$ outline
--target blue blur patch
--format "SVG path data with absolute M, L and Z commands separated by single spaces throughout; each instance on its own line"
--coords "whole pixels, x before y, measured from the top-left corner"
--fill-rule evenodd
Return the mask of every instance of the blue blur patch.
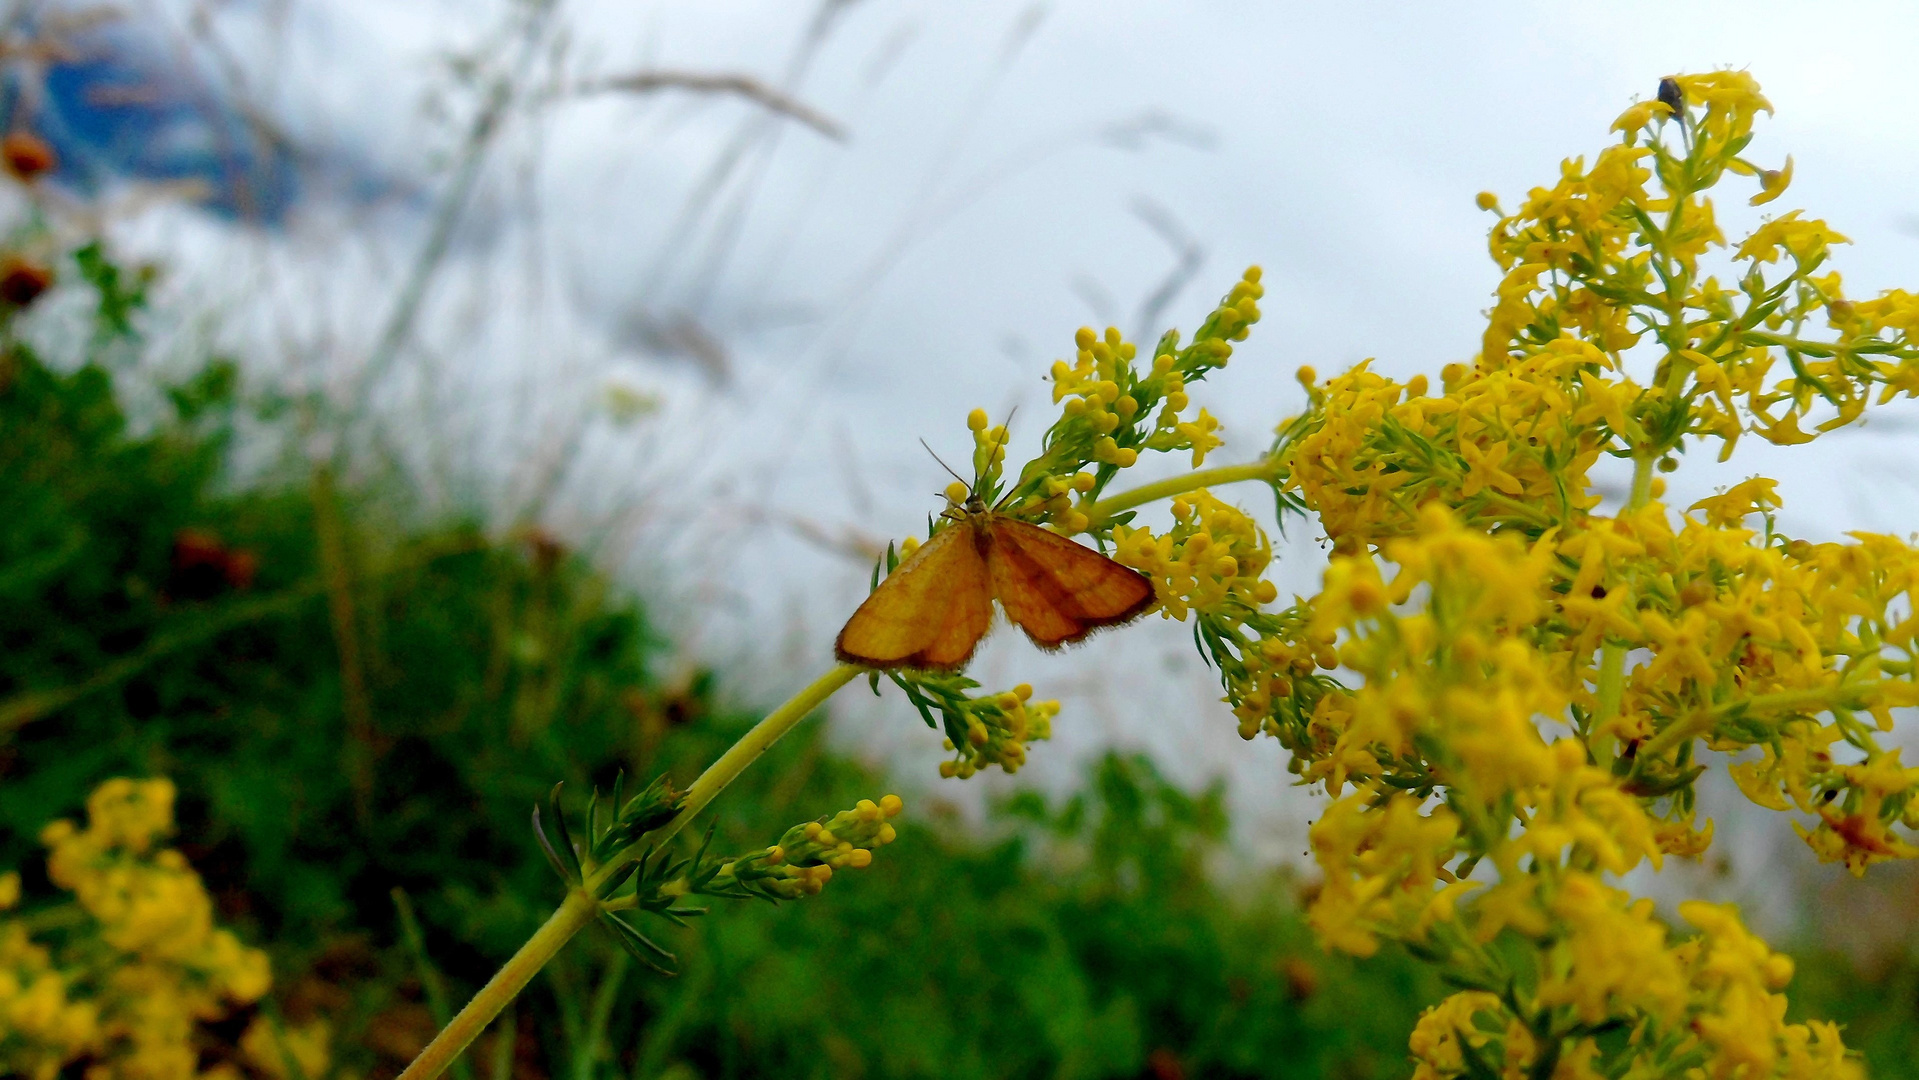
M 60 160 L 53 181 L 84 196 L 96 195 L 117 179 L 192 186 L 184 197 L 230 220 L 277 227 L 300 201 L 322 190 L 360 204 L 407 193 L 406 186 L 387 180 L 343 156 L 306 149 L 267 119 L 248 116 L 185 58 L 172 59 L 184 49 L 164 50 L 134 22 L 123 21 L 70 41 L 69 58 L 46 67 L 39 93 L 26 96 L 38 106 L 21 126 L 36 132 L 53 146 Z M 6 114 L 17 118 L 22 100 L 21 69 L 15 66 L 4 82 Z

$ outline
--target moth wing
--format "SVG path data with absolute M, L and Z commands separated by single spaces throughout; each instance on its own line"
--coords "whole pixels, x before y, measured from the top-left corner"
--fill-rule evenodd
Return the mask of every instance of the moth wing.
M 1151 578 L 1056 533 L 1016 519 L 995 516 L 990 523 L 991 544 L 988 559 L 994 593 L 1007 614 L 1039 648 L 1054 649 L 1082 639 L 1097 629 L 1126 622 L 1143 612 L 1155 599 Z
M 958 668 L 968 660 L 991 625 L 991 584 L 970 527 L 960 522 L 935 534 L 889 574 L 852 615 L 836 639 L 835 654 L 843 662 L 878 668 Z

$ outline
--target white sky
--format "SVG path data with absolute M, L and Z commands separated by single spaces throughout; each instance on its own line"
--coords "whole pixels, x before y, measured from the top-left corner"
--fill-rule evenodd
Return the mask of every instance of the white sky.
M 1266 267 L 1266 318 L 1226 372 L 1194 396 L 1227 423 L 1226 462 L 1252 455 L 1300 398 L 1291 370 L 1307 362 L 1326 372 L 1369 356 L 1401 376 L 1472 355 L 1495 278 L 1474 193 L 1490 188 L 1513 206 L 1567 156 L 1597 152 L 1614 117 L 1669 72 L 1749 67 L 1778 109 L 1749 152 L 1763 163 L 1795 156 L 1795 187 L 1768 211 L 1804 205 L 1855 240 L 1837 259 L 1855 295 L 1919 281 L 1919 128 L 1910 119 L 1919 95 L 1919 8 L 1897 3 L 1277 4 L 866 0 L 846 6 L 796 94 L 851 130 L 844 145 L 788 123 L 759 170 L 728 259 L 716 264 L 712 221 L 676 239 L 674 222 L 749 107 L 686 97 L 558 103 L 512 123 L 429 309 L 418 370 L 387 389 L 402 410 L 423 411 L 451 491 L 511 518 L 542 483 L 538 461 L 577 445 L 578 467 L 542 516 L 670 603 L 662 609 L 692 654 L 726 661 L 743 694 L 769 701 L 830 661 L 830 636 L 864 591 L 867 568 L 808 545 L 784 520 L 893 537 L 922 528 L 943 478 L 916 440 L 964 457 L 966 410 L 1022 405 L 1015 432 L 1029 449 L 1051 414 L 1040 377 L 1083 322 L 1134 324 L 1141 301 L 1171 270 L 1175 253 L 1134 211 L 1143 199 L 1163 209 L 1205 251 L 1204 267 L 1167 313 L 1188 331 L 1249 262 Z M 1068 700 L 1055 744 L 1036 748 L 1033 773 L 1057 783 L 1106 742 L 1148 747 L 1181 779 L 1230 775 L 1251 846 L 1269 856 L 1302 849 L 1304 807 L 1273 744 L 1243 745 L 1181 626 L 1112 633 L 1062 657 L 1043 657 L 1008 630 L 995 636 L 975 673 L 990 685 L 1023 681 Z M 356 151 L 436 191 L 456 128 L 419 107 L 446 79 L 434 59 L 498 25 L 493 4 L 292 1 L 229 15 L 263 90 L 301 133 Z M 181 213 L 156 212 L 127 225 L 128 243 L 189 256 L 178 281 L 287 362 L 318 367 L 338 386 L 360 358 L 422 229 L 417 207 L 365 218 L 319 212 L 285 238 L 246 238 Z M 565 69 L 578 76 L 660 68 L 746 72 L 776 83 L 816 7 L 791 0 L 661 4 L 568 0 Z M 1698 494 L 1761 469 L 1783 469 L 1787 527 L 1824 538 L 1851 528 L 1912 531 L 1911 440 L 1884 424 L 1789 454 L 1745 453 L 1727 469 L 1681 470 L 1674 487 Z M 714 388 L 691 367 L 646 357 L 625 325 L 685 308 L 732 348 L 733 382 Z M 928 775 L 938 747 L 904 702 L 845 701 L 839 733 Z M 660 415 L 622 432 L 580 414 L 609 377 L 661 399 Z M 1296 526 L 1283 583 L 1313 589 L 1318 555 Z M 1729 236 L 1757 221 L 1737 180 L 1719 203 Z M 1127 150 L 1101 135 L 1146 116 L 1161 129 Z M 232 285 L 236 258 L 256 271 Z

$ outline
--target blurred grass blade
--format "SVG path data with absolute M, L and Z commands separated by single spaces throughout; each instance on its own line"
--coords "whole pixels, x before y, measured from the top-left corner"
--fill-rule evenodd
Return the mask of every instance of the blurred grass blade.
M 414 961 L 432 1016 L 439 1027 L 444 1028 L 453 1016 L 443 976 L 431 960 L 426 948 L 422 931 L 409 896 L 402 888 L 394 887 L 391 893 L 405 944 Z M 451 1068 L 456 1080 L 474 1080 L 470 1065 L 463 1056 L 455 1060 Z

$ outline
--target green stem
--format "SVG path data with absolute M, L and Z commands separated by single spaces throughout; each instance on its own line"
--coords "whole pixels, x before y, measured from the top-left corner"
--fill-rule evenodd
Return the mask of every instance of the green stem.
M 1640 760 L 1653 760 L 1670 749 L 1699 736 L 1708 734 L 1714 726 L 1715 713 L 1707 712 L 1678 721 L 1644 742 L 1637 751 Z
M 1271 480 L 1277 475 L 1280 460 L 1275 456 L 1244 464 L 1201 470 L 1146 484 L 1087 506 L 1083 510 L 1089 520 L 1088 528 L 1095 528 L 1117 514 L 1141 505 L 1208 487 L 1250 480 Z
M 398 1080 L 435 1080 L 572 937 L 598 917 L 598 904 L 584 891 L 574 890 L 540 929 L 505 963 L 471 1000 L 400 1075 Z
M 1846 707 L 1864 708 L 1868 701 L 1847 700 L 1849 695 L 1858 695 L 1857 687 L 1817 687 L 1758 695 L 1722 703 L 1705 712 L 1673 724 L 1642 744 L 1638 753 L 1641 759 L 1655 757 L 1693 738 L 1710 734 L 1718 720 L 1738 713 L 1764 715 L 1777 712 L 1816 713 L 1842 704 Z
M 1626 644 L 1609 639 L 1603 647 L 1596 691 L 1597 705 L 1593 724 L 1594 736 L 1589 746 L 1595 759 L 1603 764 L 1609 762 L 1613 755 L 1613 737 L 1602 730 L 1605 724 L 1617 716 L 1623 700 L 1624 666 L 1627 650 Z M 1631 492 L 1622 516 L 1642 508 L 1650 500 L 1654 458 L 1642 452 L 1635 455 Z
M 1655 460 L 1653 455 L 1641 454 L 1636 456 L 1634 462 L 1634 473 L 1629 498 L 1623 512 L 1627 514 L 1637 511 L 1647 505 L 1651 499 L 1651 487 Z
M 671 821 L 646 837 L 648 847 L 657 848 L 667 842 L 761 755 L 835 693 L 866 669 L 855 665 L 839 664 L 817 679 L 767 716 L 704 771 L 688 790 L 681 810 Z M 610 874 L 630 859 L 629 854 L 611 859 L 587 878 L 586 887 L 592 892 Z
M 593 872 L 581 888 L 571 891 L 561 906 L 396 1079 L 401 1080 L 435 1080 L 575 934 L 593 921 L 604 908 L 592 897 L 606 876 L 632 857 L 624 853 Z M 665 826 L 647 835 L 650 846 L 664 845 L 752 763 L 835 692 L 867 669 L 841 663 L 814 681 L 765 718 L 716 760 L 690 787 L 682 811 Z

